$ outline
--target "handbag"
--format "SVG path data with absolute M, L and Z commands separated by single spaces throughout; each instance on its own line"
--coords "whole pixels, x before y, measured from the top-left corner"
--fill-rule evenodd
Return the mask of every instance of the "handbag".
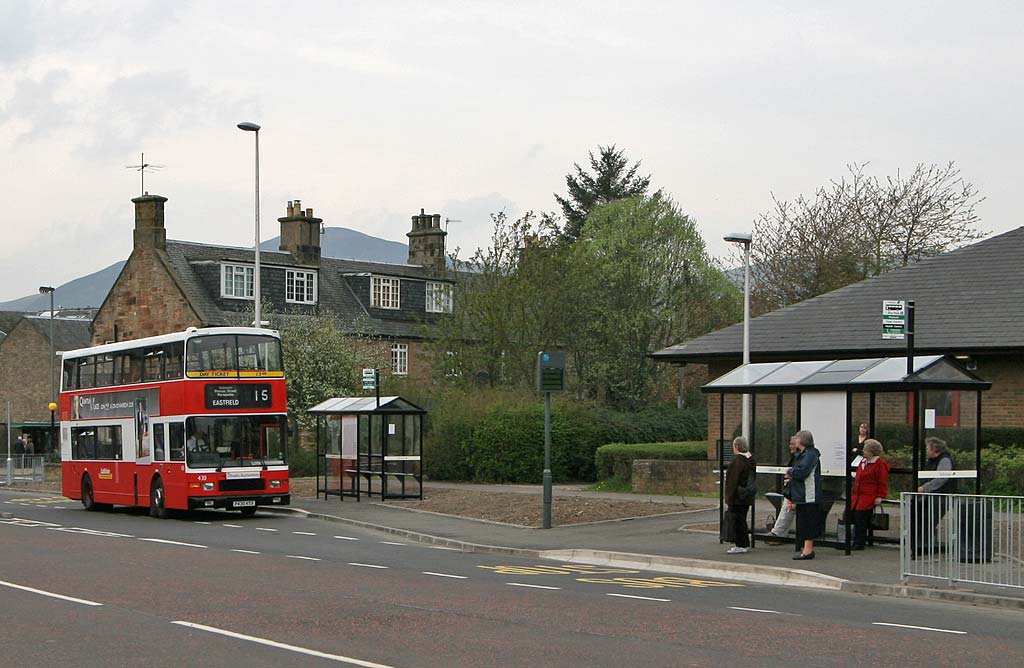
M 890 519 L 889 514 L 882 510 L 881 506 L 876 506 L 875 509 L 878 512 L 873 512 L 871 516 L 871 529 L 879 531 L 885 531 L 889 530 L 890 524 Z

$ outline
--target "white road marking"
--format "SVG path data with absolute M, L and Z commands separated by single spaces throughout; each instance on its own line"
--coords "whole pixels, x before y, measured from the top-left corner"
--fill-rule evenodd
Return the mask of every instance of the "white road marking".
M 29 527 L 58 527 L 62 526 L 58 524 L 22 518 L 11 518 L 0 520 L 0 523 Z
M 233 632 L 200 624 L 184 621 L 173 621 L 172 624 L 209 632 L 289 651 L 348 664 L 360 666 L 364 668 L 392 668 L 391 666 L 339 655 L 331 654 L 297 646 Z
M 433 576 L 456 579 L 468 579 L 468 576 L 464 576 L 458 575 L 448 574 L 433 572 L 423 572 L 423 574 Z
M 206 525 L 210 525 L 210 522 L 206 521 L 194 521 L 195 524 Z
M 743 607 L 727 606 L 731 609 L 741 611 L 745 611 L 758 613 L 775 614 L 782 614 L 781 612 L 777 611 L 762 609 L 756 609 Z
M 222 524 L 223 527 L 234 528 L 243 528 L 242 525 L 226 524 Z
M 335 535 L 337 536 L 333 536 L 333 538 L 343 540 L 354 541 L 358 541 L 359 539 L 357 538 L 345 536 L 341 536 Z
M 625 598 L 643 600 L 661 602 L 669 602 L 672 600 L 668 599 L 651 597 L 614 593 L 607 593 L 608 596 Z
M 261 531 L 273 532 L 277 532 L 278 530 L 277 529 L 269 528 L 257 527 L 256 530 Z
M 510 582 L 506 585 L 512 586 L 521 587 L 542 589 L 551 590 L 560 590 L 559 587 L 540 585 L 524 583 L 518 583 Z
M 295 559 L 315 561 L 319 561 L 322 559 L 307 556 L 293 555 L 286 555 L 287 558 L 291 558 Z
M 96 602 L 68 596 L 20 585 L 4 581 L 0 581 L 0 585 L 15 589 L 21 590 L 49 597 L 85 605 L 94 606 L 100 606 L 104 604 Z
M 295 535 L 314 536 L 318 535 L 317 534 L 312 532 L 296 531 L 291 532 Z
M 251 554 L 256 555 L 260 554 L 260 552 L 242 549 L 233 549 L 230 551 L 234 552 L 246 554 Z
M 206 549 L 208 546 L 190 543 L 154 538 L 141 538 L 138 540 L 144 541 L 165 544 L 183 546 Z
M 135 537 L 131 535 L 104 531 L 84 528 L 72 527 L 49 527 L 48 530 L 58 531 L 104 537 L 117 537 L 130 538 Z
M 368 564 L 353 562 L 349 562 L 348 565 L 360 567 L 364 567 L 378 569 L 386 569 L 390 567 L 379 565 Z
M 920 626 L 908 625 L 892 623 L 876 622 L 871 623 L 875 625 L 910 629 L 963 635 L 968 633 L 965 631 L 944 629 Z
M 66 507 L 62 506 L 53 506 L 54 509 L 66 509 Z
M 400 546 L 406 546 L 406 544 L 404 543 L 388 541 L 379 541 L 381 545 L 382 544 Z
M 450 551 L 461 551 L 460 549 L 446 546 L 429 546 L 429 549 L 441 550 Z

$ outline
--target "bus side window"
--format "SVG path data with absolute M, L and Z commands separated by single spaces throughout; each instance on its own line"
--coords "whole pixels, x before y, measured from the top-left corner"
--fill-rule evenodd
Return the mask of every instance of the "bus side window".
M 167 423 L 169 436 L 168 443 L 171 461 L 184 461 L 185 457 L 184 423 L 179 422 Z
M 78 366 L 76 360 L 72 359 L 63 361 L 63 390 L 69 390 L 78 389 L 77 374 Z
M 154 424 L 153 427 L 154 450 L 153 461 L 165 461 L 164 431 L 164 424 Z
M 184 363 L 183 356 L 183 342 L 176 342 L 165 345 L 164 349 L 165 357 L 165 378 L 169 380 L 172 379 L 180 379 L 183 375 L 183 369 Z

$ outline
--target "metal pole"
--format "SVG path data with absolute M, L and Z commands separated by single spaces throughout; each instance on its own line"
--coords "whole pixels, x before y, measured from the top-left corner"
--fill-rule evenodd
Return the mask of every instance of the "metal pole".
M 744 309 L 743 332 L 743 365 L 750 364 L 750 249 L 751 243 L 747 241 L 744 245 Z M 750 433 L 749 424 L 750 402 L 750 394 L 743 394 L 742 401 L 742 423 L 741 428 L 742 436 L 749 441 Z
M 55 384 L 55 352 L 54 329 L 54 290 L 50 289 L 50 320 L 49 324 L 50 352 L 50 402 L 51 406 L 50 415 L 50 448 L 52 452 L 56 445 L 55 422 L 55 412 L 52 408 L 52 404 L 56 403 Z
M 552 519 L 552 485 L 551 462 L 551 392 L 545 392 L 544 433 L 544 459 L 543 482 L 543 529 L 551 529 Z
M 375 368 L 374 371 L 374 383 L 375 387 L 376 407 L 378 410 L 380 407 L 380 373 L 379 369 Z
M 906 323 L 907 331 L 906 339 L 907 343 L 907 376 L 914 374 L 914 339 L 915 329 L 914 322 L 915 304 L 913 300 L 908 300 L 907 303 Z
M 13 464 L 11 452 L 11 401 L 8 399 L 7 406 L 7 458 L 6 462 L 7 466 L 7 487 L 10 488 L 13 484 Z
M 255 132 L 255 256 L 254 279 L 255 317 L 255 327 L 262 327 L 261 312 L 261 289 L 260 276 L 261 272 L 260 257 L 260 211 L 259 188 L 259 128 Z

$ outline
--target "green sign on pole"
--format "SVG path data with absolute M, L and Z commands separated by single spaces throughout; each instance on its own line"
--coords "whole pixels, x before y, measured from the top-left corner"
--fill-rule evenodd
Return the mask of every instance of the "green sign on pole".
M 883 340 L 904 340 L 906 331 L 906 302 L 903 300 L 883 300 L 882 317 L 882 325 L 883 329 L 882 336 Z
M 537 392 L 560 392 L 565 390 L 565 378 L 566 356 L 565 352 L 539 352 L 538 356 L 537 371 Z

